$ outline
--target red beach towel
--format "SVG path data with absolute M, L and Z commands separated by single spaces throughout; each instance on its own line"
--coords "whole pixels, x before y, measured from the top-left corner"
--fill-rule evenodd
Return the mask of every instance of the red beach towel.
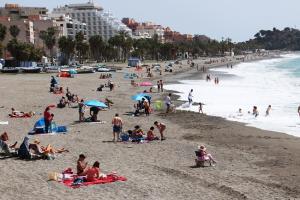
M 101 178 L 93 182 L 83 182 L 82 184 L 78 185 L 72 185 L 73 181 L 77 178 L 76 177 L 75 175 L 72 179 L 64 180 L 63 183 L 65 185 L 68 187 L 73 188 L 73 189 L 78 188 L 82 186 L 86 186 L 98 184 L 105 184 L 114 182 L 119 181 L 124 181 L 128 180 L 124 177 L 115 175 L 116 174 L 110 174 L 106 176 L 108 177 L 102 178 Z

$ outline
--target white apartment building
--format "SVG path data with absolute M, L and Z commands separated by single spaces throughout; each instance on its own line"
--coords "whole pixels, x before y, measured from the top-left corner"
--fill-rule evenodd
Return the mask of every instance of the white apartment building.
M 105 12 L 102 7 L 98 6 L 91 2 L 80 4 L 71 4 L 60 7 L 53 9 L 53 14 L 64 14 L 68 15 L 73 19 L 75 19 L 81 22 L 86 24 L 86 32 L 88 37 L 95 35 L 102 35 L 103 39 L 107 40 L 115 35 L 120 31 L 126 31 L 131 37 L 132 31 L 125 25 L 119 20 L 114 17 L 111 13 Z
M 68 37 L 69 36 L 75 39 L 75 37 L 78 32 L 82 32 L 84 35 L 86 39 L 87 37 L 87 28 L 86 24 L 79 21 L 71 18 L 70 16 L 63 14 L 50 14 L 49 17 L 53 21 L 55 25 L 58 29 L 59 30 L 58 37 L 64 36 Z
M 155 34 L 156 35 L 158 36 L 158 40 L 163 43 L 164 43 L 164 29 L 161 25 L 157 25 L 153 23 L 149 22 L 145 22 L 147 23 L 142 23 L 137 26 L 135 32 L 134 31 L 134 36 L 137 38 L 153 38 Z

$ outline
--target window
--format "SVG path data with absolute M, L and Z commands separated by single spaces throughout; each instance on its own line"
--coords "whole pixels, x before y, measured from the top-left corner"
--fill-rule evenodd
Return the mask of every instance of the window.
M 73 28 L 73 24 L 67 23 L 67 28 Z

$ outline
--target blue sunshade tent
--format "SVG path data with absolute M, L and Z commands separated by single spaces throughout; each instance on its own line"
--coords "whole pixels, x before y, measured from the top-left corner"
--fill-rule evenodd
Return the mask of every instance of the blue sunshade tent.
M 137 101 L 141 101 L 143 98 L 147 100 L 151 99 L 151 96 L 147 94 L 143 93 L 138 93 L 140 94 L 137 94 L 131 97 L 132 100 Z
M 32 131 L 28 133 L 31 135 L 40 134 L 44 134 L 45 132 L 45 122 L 44 118 L 39 119 L 37 122 L 36 122 Z M 52 133 L 66 133 L 67 131 L 67 127 L 65 126 L 56 126 L 55 122 L 52 122 L 51 125 L 51 129 Z
M 107 108 L 108 106 L 104 103 L 97 100 L 87 100 L 89 101 L 85 101 L 84 104 L 84 105 L 92 107 L 96 107 Z

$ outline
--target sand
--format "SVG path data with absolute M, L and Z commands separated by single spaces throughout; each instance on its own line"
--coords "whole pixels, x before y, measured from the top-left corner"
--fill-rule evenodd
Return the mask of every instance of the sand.
M 245 126 L 239 123 L 230 122 L 220 118 L 207 116 L 196 113 L 178 111 L 173 114 L 154 113 L 149 116 L 134 117 L 124 113 L 133 111 L 133 102 L 129 97 L 137 92 L 142 92 L 144 88 L 130 86 L 130 81 L 123 78 L 125 69 L 113 74 L 113 80 L 117 86 L 114 92 L 110 92 L 106 89 L 102 92 L 95 91 L 98 85 L 107 81 L 98 79 L 100 73 L 78 75 L 73 79 L 60 79 L 61 84 L 85 99 L 96 99 L 103 100 L 106 96 L 116 104 L 110 110 L 100 112 L 99 118 L 107 123 L 101 124 L 75 123 L 78 119 L 78 109 L 68 108 L 51 110 L 55 115 L 55 122 L 60 125 L 67 125 L 69 129 L 68 135 L 55 135 L 33 136 L 31 140 L 38 138 L 44 146 L 49 143 L 57 147 L 64 147 L 71 152 L 59 155 L 53 160 L 26 161 L 13 158 L 0 160 L 1 177 L 0 182 L 1 199 L 175 199 L 295 199 L 300 198 L 300 157 L 297 155 L 300 151 L 299 139 L 282 133 L 276 133 Z M 40 118 L 44 109 L 47 105 L 57 103 L 60 96 L 49 94 L 48 89 L 51 74 L 28 74 L 10 75 L 0 74 L 0 121 L 9 121 L 9 125 L 0 125 L 0 132 L 8 131 L 11 143 L 15 141 L 21 142 L 24 136 L 32 129 L 34 122 Z M 90 164 L 97 160 L 101 163 L 100 169 L 105 173 L 113 171 L 128 178 L 127 182 L 119 182 L 103 185 L 97 185 L 75 189 L 69 189 L 59 182 L 48 181 L 48 172 L 59 172 L 69 167 L 75 169 L 77 157 L 81 153 L 85 153 Z M 152 126 L 154 121 L 161 121 L 167 125 L 166 135 L 167 140 L 143 144 L 121 143 L 112 143 L 112 133 L 111 120 L 115 113 L 119 113 L 125 122 L 124 129 L 131 129 L 138 124 L 146 131 Z M 194 168 L 194 152 L 199 144 L 207 145 L 208 150 L 216 159 L 218 163 L 215 167 Z M 173 82 L 180 79 L 193 76 L 201 76 L 200 73 L 184 64 L 178 71 L 190 71 L 186 73 L 175 73 L 160 77 L 156 74 L 155 79 L 162 79 L 166 82 Z M 9 119 L 7 115 L 12 107 L 25 111 L 35 111 L 37 115 L 29 119 Z M 167 93 L 162 94 L 154 93 L 153 100 L 162 99 Z M 176 104 L 183 103 L 176 100 Z

